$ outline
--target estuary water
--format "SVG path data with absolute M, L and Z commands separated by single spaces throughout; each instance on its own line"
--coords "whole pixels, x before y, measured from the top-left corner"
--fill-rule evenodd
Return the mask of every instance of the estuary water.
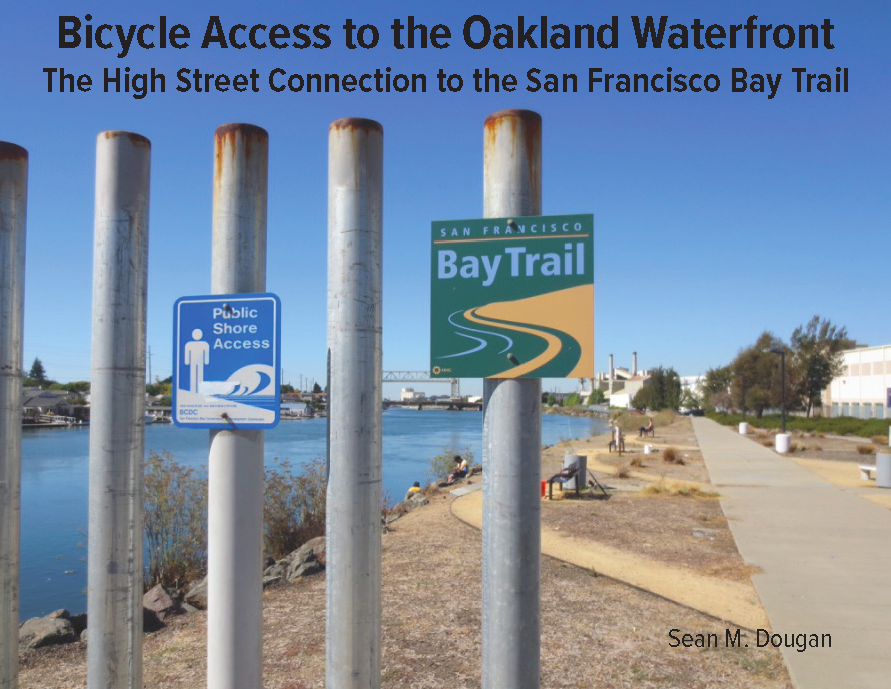
M 87 562 L 86 533 L 88 518 L 88 476 L 89 428 L 25 430 L 22 441 L 22 498 L 20 620 L 44 615 L 63 606 L 73 613 L 86 611 Z M 481 457 L 482 413 L 429 410 L 391 409 L 383 413 L 383 491 L 394 501 L 400 500 L 412 482 L 430 480 L 429 460 L 447 447 L 470 448 L 477 462 Z M 304 461 L 326 456 L 326 418 L 300 420 L 283 420 L 276 428 L 265 432 L 265 461 L 268 466 L 277 458 L 289 459 L 296 469 Z M 165 424 L 152 424 L 146 427 L 145 451 L 169 451 L 179 463 L 207 468 L 208 432 Z M 606 432 L 606 420 L 546 414 L 542 416 L 542 443 L 547 444 Z

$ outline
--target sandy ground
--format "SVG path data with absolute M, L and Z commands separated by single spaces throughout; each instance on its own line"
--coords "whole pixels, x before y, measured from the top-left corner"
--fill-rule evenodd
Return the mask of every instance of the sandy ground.
M 587 539 L 561 533 L 553 528 L 543 527 L 541 533 L 542 553 L 549 556 L 641 588 L 672 601 L 748 629 L 767 628 L 768 621 L 754 587 L 749 580 L 742 582 L 725 580 L 700 574 L 683 567 L 675 566 Z M 477 491 L 458 498 L 452 505 L 453 514 L 461 520 L 478 528 L 482 528 L 482 491 Z

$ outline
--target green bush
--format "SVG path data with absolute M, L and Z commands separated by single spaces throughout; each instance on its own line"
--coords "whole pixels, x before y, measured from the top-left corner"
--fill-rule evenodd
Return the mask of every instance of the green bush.
M 294 475 L 291 463 L 286 459 L 274 458 L 275 466 L 265 470 L 264 517 L 264 535 L 266 552 L 277 560 L 282 558 L 309 540 L 325 533 L 326 480 L 326 466 L 323 459 L 317 458 L 303 465 L 300 473 Z
M 169 452 L 160 453 L 152 451 L 146 461 L 144 468 L 144 526 L 147 554 L 143 583 L 149 588 L 159 583 L 170 588 L 179 588 L 202 576 L 206 570 L 207 548 L 207 477 L 190 467 L 177 463 Z
M 580 403 L 580 397 L 579 393 L 574 392 L 565 396 L 563 400 L 563 406 L 567 407 L 578 406 Z
M 450 447 L 444 447 L 442 452 L 430 459 L 430 470 L 434 480 L 439 480 L 447 478 L 454 468 L 456 463 L 454 459 L 455 455 L 459 455 L 467 461 L 468 467 L 472 466 L 474 459 L 474 455 L 472 451 L 469 447 L 460 448 Z
M 603 404 L 606 399 L 604 391 L 598 388 L 594 388 L 588 398 L 587 403 L 588 405 L 592 405 Z

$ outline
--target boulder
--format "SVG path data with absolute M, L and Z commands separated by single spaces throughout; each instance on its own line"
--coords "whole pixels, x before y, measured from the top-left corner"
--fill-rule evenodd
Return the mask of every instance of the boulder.
M 158 584 L 145 593 L 143 597 L 143 607 L 155 613 L 161 622 L 165 619 L 180 612 L 179 606 L 167 590 L 160 584 Z
M 21 649 L 32 649 L 46 646 L 70 643 L 77 640 L 78 636 L 70 620 L 70 615 L 67 610 L 60 609 L 44 617 L 27 619 L 19 628 L 19 645 Z
M 414 493 L 404 500 L 402 504 L 406 512 L 408 512 L 420 506 L 428 504 L 429 500 L 421 493 Z
M 184 600 L 201 609 L 207 609 L 207 597 L 208 593 L 207 576 L 202 579 L 194 582 L 185 595 Z
M 165 627 L 164 622 L 160 620 L 156 612 L 153 610 L 143 607 L 143 631 L 146 633 L 153 633 Z
M 290 582 L 297 578 L 318 573 L 325 569 L 325 537 L 321 536 L 309 540 L 285 559 L 289 562 L 285 578 Z
M 274 577 L 285 578 L 290 562 L 287 558 L 285 558 L 268 566 L 264 570 L 264 579 Z
M 282 583 L 284 580 L 282 576 L 264 576 L 262 582 L 263 590 L 269 586 L 277 584 Z

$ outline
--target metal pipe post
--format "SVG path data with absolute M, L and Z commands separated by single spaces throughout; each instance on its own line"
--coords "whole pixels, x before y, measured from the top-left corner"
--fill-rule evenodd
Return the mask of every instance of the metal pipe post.
M 208 589 L 207 686 L 211 689 L 259 689 L 262 685 L 262 553 L 263 547 L 264 431 L 252 429 L 210 431 L 208 517 Z M 266 288 L 266 231 L 268 156 L 268 136 L 265 130 L 245 123 L 220 126 L 215 133 L 213 209 L 213 235 L 212 294 L 264 292 Z
M 100 133 L 97 142 L 93 286 L 93 309 L 89 486 L 88 553 L 88 621 L 87 676 L 90 689 L 120 688 L 142 689 L 143 555 L 143 476 L 144 442 L 146 307 L 150 158 L 150 142 L 137 134 L 113 131 Z
M 16 689 L 18 682 L 19 577 L 20 566 L 20 500 L 23 319 L 28 155 L 25 149 L 7 142 L 0 142 L 0 388 L 0 689 Z
M 329 132 L 328 253 L 329 459 L 326 520 L 327 548 L 327 589 L 326 686 L 330 689 L 370 689 L 380 686 L 381 587 L 382 347 L 381 338 L 383 129 L 377 122 L 360 119 L 342 119 L 331 124 Z
M 482 685 L 484 689 L 531 689 L 540 686 L 540 517 L 541 379 L 484 379 L 484 477 L 483 482 Z M 541 117 L 532 111 L 512 110 L 492 114 L 485 123 L 484 176 L 484 217 L 538 216 L 541 212 Z

